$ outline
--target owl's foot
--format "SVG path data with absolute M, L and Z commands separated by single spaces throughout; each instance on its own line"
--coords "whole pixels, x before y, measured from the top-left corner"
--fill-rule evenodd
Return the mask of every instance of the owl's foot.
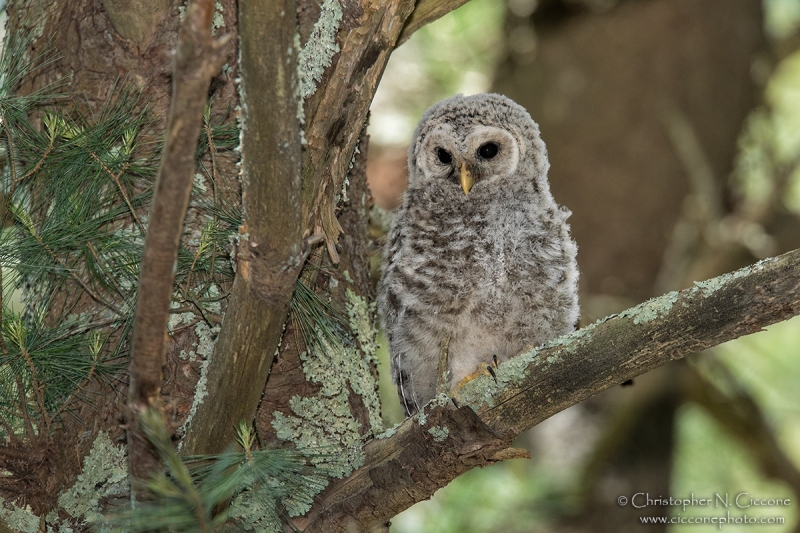
M 453 388 L 451 392 L 451 399 L 457 408 L 460 403 L 460 393 L 462 388 L 469 382 L 481 376 L 490 375 L 497 383 L 497 379 L 495 369 L 499 364 L 497 356 L 493 355 L 491 363 L 482 362 L 478 365 L 478 369 L 474 372 L 468 375 L 458 382 Z
M 456 385 L 454 389 L 460 389 L 469 382 L 481 376 L 491 376 L 497 382 L 495 370 L 496 366 L 495 360 L 491 364 L 483 362 L 479 364 L 478 369 L 465 377 Z

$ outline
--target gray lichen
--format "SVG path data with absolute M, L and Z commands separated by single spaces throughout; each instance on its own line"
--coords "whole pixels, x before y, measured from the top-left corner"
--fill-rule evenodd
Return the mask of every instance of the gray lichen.
M 383 429 L 380 413 L 380 402 L 371 366 L 375 363 L 376 333 L 373 319 L 374 309 L 365 299 L 348 289 L 345 293 L 349 329 L 354 337 L 337 338 L 319 334 L 319 343 L 310 345 L 300 356 L 306 379 L 321 386 L 317 394 L 310 397 L 295 396 L 289 400 L 290 415 L 275 411 L 272 424 L 279 438 L 292 442 L 300 449 L 322 451 L 321 455 L 311 458 L 312 463 L 322 465 L 335 477 L 344 477 L 363 464 L 364 456 L 360 424 L 352 415 L 349 399 L 350 392 L 360 396 L 367 410 L 372 434 L 380 433 Z
M 573 352 L 592 336 L 594 328 L 617 315 L 611 315 L 577 331 L 559 337 L 501 364 L 495 371 L 495 379 L 488 375 L 479 377 L 465 384 L 458 393 L 458 401 L 477 409 L 480 405 L 494 406 L 494 398 L 497 391 L 506 388 L 512 384 L 521 382 L 532 369 L 542 369 L 552 364 L 561 362 L 563 354 L 568 354 Z M 556 347 L 563 348 L 559 353 L 553 354 L 544 359 L 539 355 L 542 350 Z
M 233 498 L 230 507 L 230 512 L 231 516 L 235 517 L 240 527 L 247 531 L 272 532 L 277 532 L 282 530 L 282 526 L 278 518 L 276 506 L 274 500 L 261 498 L 257 490 L 241 492 Z M 268 506 L 271 508 L 264 508 Z
M 338 0 L 324 0 L 321 6 L 321 12 L 308 40 L 300 52 L 298 59 L 298 77 L 300 84 L 300 94 L 303 100 L 316 92 L 318 84 L 321 80 L 325 70 L 331 63 L 332 58 L 340 49 L 336 39 L 343 13 Z
M 305 398 L 297 396 L 290 399 L 289 405 L 294 416 L 288 416 L 276 411 L 272 424 L 279 438 L 295 443 L 299 449 L 323 449 L 328 454 L 335 449 L 340 455 L 333 473 L 336 477 L 345 476 L 363 464 L 363 453 L 359 431 L 360 425 L 351 413 L 348 398 L 350 390 L 361 396 L 368 410 L 373 433 L 383 430 L 380 418 L 379 401 L 371 371 L 367 360 L 354 345 L 321 341 L 321 346 L 300 354 L 304 372 L 308 380 L 321 385 L 321 389 L 315 396 Z M 319 457 L 318 464 L 329 463 L 330 457 Z
M 211 31 L 212 35 L 216 35 L 217 30 L 224 27 L 225 23 L 223 14 L 224 8 L 222 4 L 217 0 L 214 5 L 214 12 L 212 20 L 212 27 Z
M 203 194 L 207 192 L 208 189 L 205 182 L 205 177 L 199 173 L 195 173 L 193 181 L 193 186 L 198 192 Z
M 401 425 L 401 423 L 398 423 L 391 427 L 387 429 L 383 432 L 374 436 L 374 439 L 384 439 L 389 438 L 396 434 L 398 429 Z
M 198 341 L 195 349 L 189 352 L 191 360 L 195 360 L 198 355 L 203 358 L 200 368 L 200 376 L 195 387 L 195 392 L 190 410 L 184 423 L 179 432 L 184 434 L 189 426 L 199 407 L 208 395 L 208 371 L 216 338 L 220 330 L 220 326 L 210 327 L 204 322 L 199 322 L 195 327 L 195 331 Z M 179 451 L 183 444 L 183 439 L 178 445 Z
M 313 464 L 323 465 L 330 470 L 334 477 L 344 477 L 363 464 L 364 458 L 359 431 L 359 424 L 351 414 L 348 401 L 348 392 L 346 388 L 341 392 L 332 395 L 330 390 L 322 391 L 315 397 L 306 398 L 295 396 L 290 400 L 290 407 L 295 416 L 286 416 L 282 413 L 275 412 L 272 424 L 279 438 L 293 442 L 300 448 L 310 450 L 319 450 L 321 454 L 310 459 Z M 334 466 L 330 468 L 332 452 L 338 455 L 333 462 Z M 330 381 L 340 381 L 331 377 Z
M 629 317 L 633 319 L 634 324 L 638 325 L 643 324 L 664 316 L 669 313 L 673 306 L 677 301 L 680 294 L 676 291 L 672 291 L 662 296 L 648 300 L 640 304 L 621 313 L 619 316 L 624 317 Z
M 762 270 L 766 264 L 775 260 L 774 258 L 768 258 L 748 267 L 743 268 L 736 271 L 719 276 L 706 281 L 694 282 L 694 286 L 688 291 L 692 295 L 699 292 L 705 297 L 711 296 L 718 290 L 729 283 L 738 279 L 746 277 L 753 273 Z
M 354 282 L 348 270 L 344 270 L 342 274 L 346 281 L 349 283 L 353 284 Z
M 350 328 L 356 337 L 364 355 L 369 363 L 376 365 L 378 364 L 377 355 L 378 346 L 377 341 L 378 332 L 374 320 L 376 305 L 374 302 L 370 304 L 363 298 L 350 289 L 346 289 L 345 295 L 347 299 L 346 306 L 346 311 L 349 318 L 349 322 Z
M 39 529 L 39 523 L 40 519 L 32 512 L 29 506 L 23 509 L 17 506 L 12 502 L 6 503 L 4 499 L 0 496 L 0 517 L 8 526 L 11 530 L 23 533 L 38 533 Z
M 171 313 L 168 320 L 168 331 L 173 332 L 177 328 L 183 324 L 189 324 L 196 317 L 195 313 L 188 311 L 190 312 L 176 313 Z M 181 307 L 180 303 L 174 299 L 173 300 L 170 305 L 170 309 L 176 309 Z
M 430 433 L 433 437 L 435 442 L 441 442 L 445 440 L 449 435 L 449 429 L 445 427 L 435 426 L 428 429 L 428 433 Z
M 74 518 L 81 519 L 85 522 L 101 519 L 99 500 L 106 497 L 115 496 L 123 496 L 129 493 L 128 467 L 125 448 L 120 445 L 114 445 L 105 432 L 100 432 L 96 438 L 88 455 L 84 458 L 82 472 L 73 485 L 59 496 L 58 505 Z

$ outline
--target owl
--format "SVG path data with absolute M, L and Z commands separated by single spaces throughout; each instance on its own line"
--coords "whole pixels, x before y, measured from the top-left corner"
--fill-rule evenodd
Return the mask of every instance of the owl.
M 555 203 L 547 179 L 549 161 L 538 127 L 524 108 L 498 93 L 467 96 L 458 95 L 435 104 L 425 112 L 413 135 L 408 156 L 409 184 L 394 218 L 385 246 L 378 292 L 378 311 L 389 342 L 392 377 L 407 415 L 413 415 L 436 395 L 441 346 L 447 346 L 450 390 L 472 377 L 480 367 L 506 360 L 558 336 L 573 331 L 578 319 L 576 246 L 566 221 L 571 212 Z

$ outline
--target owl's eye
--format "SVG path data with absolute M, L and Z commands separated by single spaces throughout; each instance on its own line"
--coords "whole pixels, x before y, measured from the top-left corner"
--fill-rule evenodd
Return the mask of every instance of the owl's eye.
M 444 164 L 450 164 L 452 161 L 452 157 L 450 153 L 442 148 L 437 148 L 436 150 L 437 156 L 440 162 Z
M 478 154 L 485 159 L 491 159 L 496 156 L 499 151 L 499 147 L 494 143 L 490 142 L 482 145 L 478 150 Z

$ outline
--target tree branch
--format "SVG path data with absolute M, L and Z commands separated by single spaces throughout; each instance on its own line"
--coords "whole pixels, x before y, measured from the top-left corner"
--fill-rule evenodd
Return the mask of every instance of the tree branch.
M 419 0 L 416 5 L 413 13 L 409 16 L 404 25 L 396 46 L 401 45 L 411 37 L 411 35 L 422 27 L 436 20 L 467 3 L 470 0 Z
M 146 479 L 161 468 L 161 461 L 139 426 L 137 416 L 149 407 L 161 408 L 162 367 L 165 360 L 167 328 L 179 242 L 191 191 L 195 166 L 195 151 L 202 123 L 203 112 L 211 79 L 220 69 L 225 58 L 223 51 L 230 38 L 212 39 L 210 32 L 214 4 L 212 0 L 196 0 L 188 9 L 180 33 L 173 74 L 173 92 L 160 168 L 157 177 L 141 268 L 132 344 L 128 406 L 133 417 L 128 432 L 130 474 L 133 478 Z
M 303 168 L 303 205 L 306 234 L 324 234 L 331 258 L 337 264 L 338 256 L 335 247 L 342 229 L 335 216 L 336 194 L 340 191 L 350 166 L 356 146 L 379 81 L 405 21 L 414 9 L 414 0 L 361 0 L 344 4 L 340 32 L 338 32 L 341 52 L 333 57 L 323 76 L 324 84 L 319 86 L 306 100 L 305 105 L 307 149 L 304 153 Z
M 241 58 L 242 130 L 241 137 L 244 223 L 240 230 L 237 272 L 228 306 L 209 366 L 208 399 L 200 405 L 191 423 L 182 450 L 186 454 L 220 453 L 233 439 L 232 427 L 241 420 L 252 421 L 279 343 L 297 277 L 308 253 L 309 245 L 302 240 L 303 221 L 301 217 L 301 144 L 298 116 L 297 59 L 293 44 L 297 30 L 295 0 L 271 0 L 267 2 L 239 2 Z
M 605 319 L 504 363 L 496 371 L 496 381 L 485 376 L 468 383 L 460 393 L 461 408 L 456 409 L 449 401 L 433 401 L 420 415 L 408 420 L 382 438 L 367 443 L 365 464 L 349 477 L 335 482 L 322 494 L 308 515 L 295 522 L 304 532 L 366 530 L 377 527 L 416 502 L 429 498 L 434 492 L 465 471 L 504 459 L 504 450 L 517 435 L 562 410 L 608 388 L 667 363 L 696 352 L 751 333 L 800 313 L 800 249 L 701 283 L 680 292 L 672 292 Z

